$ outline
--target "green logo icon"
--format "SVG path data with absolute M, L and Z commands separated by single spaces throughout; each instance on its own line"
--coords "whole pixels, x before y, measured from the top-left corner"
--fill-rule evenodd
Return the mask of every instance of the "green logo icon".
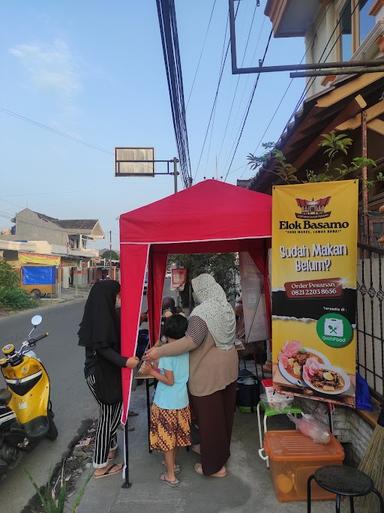
M 324 343 L 333 348 L 341 348 L 346 346 L 351 342 L 353 335 L 352 325 L 347 318 L 340 314 L 334 313 L 327 313 L 320 318 L 317 322 L 316 328 L 318 336 Z

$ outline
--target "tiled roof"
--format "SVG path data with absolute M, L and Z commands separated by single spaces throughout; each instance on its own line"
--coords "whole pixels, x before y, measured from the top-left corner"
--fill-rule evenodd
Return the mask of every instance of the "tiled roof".
M 81 229 L 92 230 L 99 221 L 96 219 L 82 219 L 66 220 L 62 220 L 48 216 L 44 214 L 34 211 L 40 219 L 51 222 L 57 225 L 66 230 L 71 229 L 77 229 L 77 230 Z
M 76 220 L 58 220 L 58 223 L 62 228 L 67 229 L 73 228 L 76 229 L 83 229 L 92 230 L 97 223 L 99 221 L 96 219 L 80 219 Z

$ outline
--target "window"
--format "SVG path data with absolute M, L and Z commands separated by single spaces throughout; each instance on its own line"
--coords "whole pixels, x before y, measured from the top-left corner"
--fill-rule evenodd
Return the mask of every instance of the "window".
M 350 60 L 352 56 L 353 51 L 352 30 L 352 15 L 351 2 L 348 0 L 340 14 L 340 51 L 341 59 L 344 61 Z
M 372 8 L 373 4 L 373 0 L 359 0 L 358 17 L 359 15 L 359 44 L 361 44 L 369 33 L 373 28 L 375 24 L 375 17 L 369 14 Z
M 375 26 L 375 17 L 369 13 L 374 5 L 374 0 L 346 0 L 340 9 L 337 19 L 340 20 L 339 25 L 339 58 L 345 61 L 350 60 L 353 54 Z

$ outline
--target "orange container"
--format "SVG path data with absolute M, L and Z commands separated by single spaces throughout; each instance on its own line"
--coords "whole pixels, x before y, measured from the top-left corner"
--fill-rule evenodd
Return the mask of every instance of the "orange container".
M 309 438 L 297 431 L 266 431 L 264 439 L 264 447 L 270 461 L 270 466 L 275 493 L 280 502 L 307 500 L 307 478 L 322 466 L 342 464 L 345 455 L 343 448 L 336 438 L 332 436 L 329 444 L 325 445 L 314 442 Z M 316 483 L 312 480 L 312 500 L 325 500 L 334 498 L 334 495 L 320 488 Z

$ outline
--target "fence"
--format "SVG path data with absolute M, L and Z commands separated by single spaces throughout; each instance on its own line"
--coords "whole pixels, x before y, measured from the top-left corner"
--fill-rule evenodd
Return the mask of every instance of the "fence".
M 360 256 L 358 267 L 357 300 L 357 363 L 359 372 L 367 381 L 374 396 L 381 400 L 384 396 L 384 381 L 383 377 L 384 363 L 384 327 L 383 323 L 384 277 L 384 250 L 380 248 L 359 244 Z

